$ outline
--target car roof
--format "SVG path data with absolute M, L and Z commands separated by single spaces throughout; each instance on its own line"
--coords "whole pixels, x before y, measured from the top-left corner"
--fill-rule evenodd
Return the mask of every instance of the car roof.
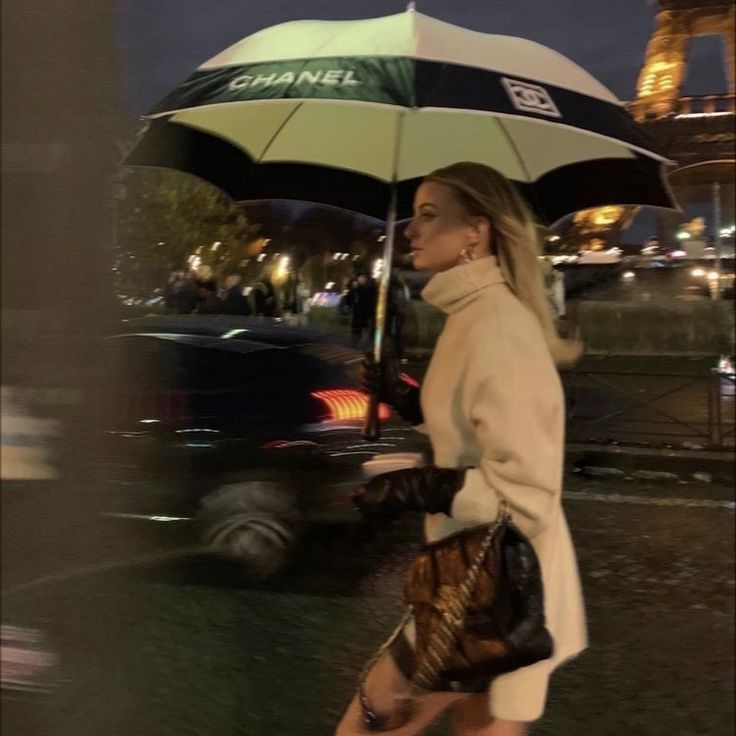
M 225 351 L 235 353 L 244 354 L 267 350 L 272 351 L 285 349 L 286 346 L 277 345 L 249 340 L 235 339 L 224 339 L 219 336 L 213 337 L 206 335 L 194 335 L 178 333 L 153 331 L 137 331 L 130 333 L 123 333 L 110 336 L 106 339 L 114 341 L 149 339 L 169 342 L 194 348 Z
M 120 329 L 115 332 L 115 336 L 132 335 L 158 336 L 173 340 L 178 336 L 198 336 L 210 338 L 214 341 L 225 339 L 257 343 L 261 346 L 282 347 L 296 346 L 327 341 L 342 343 L 340 338 L 317 329 L 308 327 L 288 325 L 283 320 L 272 318 L 225 315 L 164 315 L 123 320 Z

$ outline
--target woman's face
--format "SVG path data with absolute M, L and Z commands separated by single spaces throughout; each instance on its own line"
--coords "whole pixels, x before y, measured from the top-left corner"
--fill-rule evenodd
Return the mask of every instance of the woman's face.
M 487 244 L 480 243 L 483 234 L 477 224 L 472 223 L 464 208 L 455 196 L 451 188 L 436 182 L 428 181 L 422 183 L 417 190 L 414 201 L 414 216 L 405 231 L 406 237 L 410 240 L 414 269 L 436 273 L 450 269 L 462 262 L 461 251 L 469 248 L 474 251 L 473 255 L 477 257 L 488 255 Z

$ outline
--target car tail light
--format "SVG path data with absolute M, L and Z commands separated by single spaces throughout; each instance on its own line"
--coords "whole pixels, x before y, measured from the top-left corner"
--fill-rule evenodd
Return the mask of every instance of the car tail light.
M 322 391 L 312 392 L 312 396 L 320 401 L 324 412 L 321 419 L 325 421 L 354 420 L 364 419 L 367 413 L 368 395 L 358 390 L 344 389 L 335 389 Z M 391 415 L 390 407 L 382 402 L 379 406 L 379 419 L 384 420 L 389 419 Z

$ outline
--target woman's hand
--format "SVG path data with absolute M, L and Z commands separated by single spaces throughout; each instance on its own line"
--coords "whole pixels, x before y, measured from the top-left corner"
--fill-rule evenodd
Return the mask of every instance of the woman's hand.
M 429 466 L 427 467 L 403 469 L 375 476 L 358 490 L 353 497 L 354 502 L 366 519 L 377 520 L 392 520 L 407 511 L 416 511 L 430 513 L 444 513 L 449 515 L 454 496 L 463 485 L 466 469 L 452 469 Z
M 399 367 L 398 361 L 385 355 L 381 363 L 377 363 L 372 353 L 368 352 L 361 364 L 359 370 L 359 379 L 362 389 L 367 393 L 377 396 L 379 400 L 387 403 L 394 407 L 403 418 L 414 425 L 422 424 L 424 420 L 420 404 L 420 390 L 403 379 Z

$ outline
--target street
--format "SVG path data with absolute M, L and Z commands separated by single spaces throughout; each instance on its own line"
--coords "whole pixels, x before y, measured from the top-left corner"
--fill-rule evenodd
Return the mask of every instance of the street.
M 362 527 L 334 527 L 306 540 L 294 568 L 277 580 L 258 585 L 244 579 L 235 566 L 213 558 L 172 555 L 165 561 L 135 565 L 135 560 L 63 573 L 38 585 L 11 590 L 4 595 L 4 622 L 41 628 L 59 661 L 49 681 L 51 693 L 4 695 L 5 736 L 124 736 L 328 736 L 351 694 L 362 664 L 392 628 L 401 611 L 401 574 L 419 538 L 418 519 L 406 519 L 375 536 L 358 533 Z M 566 477 L 566 509 L 578 551 L 589 618 L 591 646 L 580 658 L 564 667 L 552 681 L 547 717 L 531 731 L 534 736 L 696 736 L 728 736 L 733 720 L 733 506 L 729 489 L 713 485 L 590 478 L 577 474 Z M 445 732 L 440 724 L 429 733 L 436 736 Z

